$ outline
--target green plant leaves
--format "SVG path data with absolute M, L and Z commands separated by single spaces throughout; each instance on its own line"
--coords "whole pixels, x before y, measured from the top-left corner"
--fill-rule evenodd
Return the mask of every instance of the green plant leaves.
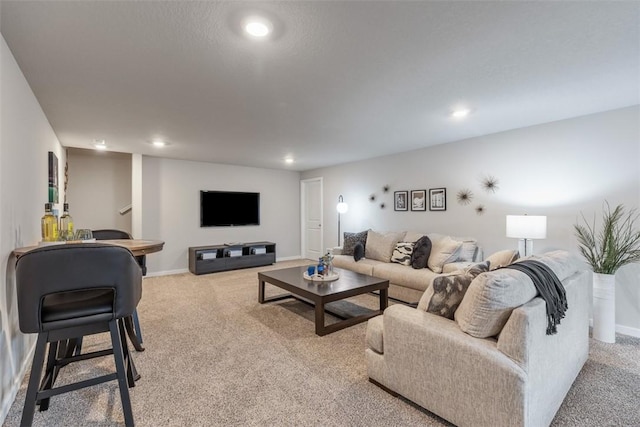
M 597 232 L 595 217 L 591 225 L 582 214 L 583 224 L 575 224 L 574 228 L 579 245 L 580 252 L 592 267 L 595 273 L 614 274 L 620 267 L 631 263 L 640 262 L 640 232 L 635 225 L 640 216 L 634 208 L 626 212 L 623 204 L 617 205 L 612 212 L 609 203 L 605 202 L 603 209 L 602 226 L 601 230 Z

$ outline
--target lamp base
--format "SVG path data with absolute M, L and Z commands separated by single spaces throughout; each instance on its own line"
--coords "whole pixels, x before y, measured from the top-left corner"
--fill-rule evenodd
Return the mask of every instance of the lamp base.
M 533 254 L 533 239 L 519 239 L 518 244 L 518 249 L 521 257 L 529 256 Z

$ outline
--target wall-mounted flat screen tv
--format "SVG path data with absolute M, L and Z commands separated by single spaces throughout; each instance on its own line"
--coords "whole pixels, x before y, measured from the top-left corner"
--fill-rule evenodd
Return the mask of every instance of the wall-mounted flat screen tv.
M 200 227 L 239 226 L 260 225 L 260 193 L 244 192 L 216 191 L 201 191 L 200 194 Z

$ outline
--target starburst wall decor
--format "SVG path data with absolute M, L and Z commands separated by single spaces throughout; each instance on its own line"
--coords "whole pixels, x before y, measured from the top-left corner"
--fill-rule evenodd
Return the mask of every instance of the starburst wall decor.
M 477 215 L 483 215 L 485 212 L 485 206 L 483 205 L 478 205 L 475 209 Z
M 488 192 L 495 193 L 499 188 L 498 184 L 499 182 L 496 178 L 490 175 L 482 179 L 482 187 Z
M 457 194 L 457 199 L 459 204 L 463 205 L 467 205 L 472 202 L 473 197 L 473 193 L 468 189 L 461 189 Z

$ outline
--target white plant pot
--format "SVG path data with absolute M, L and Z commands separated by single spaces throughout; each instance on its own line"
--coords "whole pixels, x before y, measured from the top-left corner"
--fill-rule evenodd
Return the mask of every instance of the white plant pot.
M 593 273 L 593 338 L 600 341 L 608 343 L 615 343 L 615 275 L 607 274 Z

